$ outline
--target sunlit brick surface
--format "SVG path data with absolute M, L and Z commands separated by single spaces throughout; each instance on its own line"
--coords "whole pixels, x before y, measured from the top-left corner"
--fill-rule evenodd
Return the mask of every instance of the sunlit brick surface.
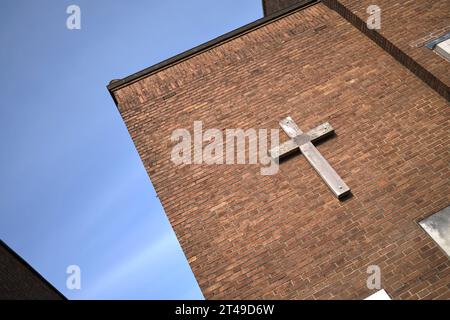
M 450 204 L 449 137 L 450 127 L 448 102 L 343 18 L 321 3 L 294 13 L 114 91 L 120 111 L 201 288 L 206 298 L 327 299 L 362 299 L 377 291 L 366 288 L 368 265 L 379 265 L 382 272 L 382 286 L 393 299 L 450 299 L 450 260 L 416 222 Z M 193 121 L 202 120 L 205 128 L 278 128 L 278 120 L 289 115 L 306 131 L 328 120 L 338 133 L 317 147 L 352 190 L 354 196 L 342 202 L 337 200 L 303 157 L 299 155 L 281 163 L 279 174 L 262 177 L 259 165 L 174 165 L 169 158 L 174 144 L 170 140 L 172 131 L 178 128 L 192 129 Z M 405 46 L 414 40 L 408 37 Z

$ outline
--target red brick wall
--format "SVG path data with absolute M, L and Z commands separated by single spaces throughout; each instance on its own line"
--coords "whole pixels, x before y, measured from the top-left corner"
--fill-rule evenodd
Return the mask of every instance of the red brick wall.
M 0 240 L 0 300 L 62 300 L 66 298 L 60 293 L 47 281 L 33 269 L 19 256 L 8 247 L 4 242 Z
M 369 0 L 323 0 L 324 3 L 335 9 L 342 5 L 345 9 L 336 9 L 342 14 L 347 9 L 363 21 L 366 22 L 369 15 L 367 11 L 368 6 L 375 4 L 381 9 L 381 29 L 375 32 L 379 34 L 397 48 L 410 57 L 422 67 L 429 72 L 441 82 L 438 86 L 445 97 L 450 100 L 450 63 L 429 49 L 424 46 L 427 42 L 436 38 L 450 31 L 450 0 L 404 0 L 400 1 L 384 0 L 379 0 L 375 1 Z M 418 67 L 412 66 L 413 71 Z
M 223 298 L 314 299 L 328 298 L 361 299 L 374 292 L 366 289 L 367 267 L 374 264 L 381 266 L 383 288 L 395 299 L 428 298 L 450 299 L 450 263 L 448 258 L 419 226 L 416 222 L 450 204 L 449 142 L 450 112 L 447 101 L 340 16 L 321 3 L 294 13 L 114 91 L 120 111 L 205 297 L 211 299 Z M 336 199 L 302 156 L 298 155 L 282 163 L 278 175 L 260 176 L 260 167 L 255 165 L 174 165 L 169 158 L 173 144 L 170 140 L 171 132 L 179 127 L 192 129 L 193 121 L 202 120 L 205 128 L 278 128 L 278 120 L 290 114 L 305 131 L 328 120 L 338 133 L 317 147 L 352 189 L 353 197 L 341 202 Z

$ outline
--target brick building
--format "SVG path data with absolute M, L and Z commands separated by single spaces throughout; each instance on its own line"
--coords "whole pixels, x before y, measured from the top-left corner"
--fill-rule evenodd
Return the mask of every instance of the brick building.
M 272 9 L 264 18 L 124 79 L 112 81 L 108 88 L 123 118 L 204 295 L 208 299 L 264 298 L 269 299 L 362 299 L 373 293 L 366 285 L 368 265 L 380 266 L 382 288 L 394 299 L 450 299 L 450 261 L 446 252 L 421 226 L 420 222 L 438 212 L 445 212 L 450 203 L 449 141 L 450 119 L 449 97 L 450 63 L 427 45 L 450 31 L 450 4 L 448 0 L 376 1 L 381 11 L 381 30 L 369 30 L 366 25 L 367 7 L 373 2 L 364 0 L 297 1 L 287 8 Z M 337 200 L 301 154 L 297 154 L 280 163 L 279 172 L 273 175 L 261 175 L 259 165 L 218 165 L 196 164 L 176 165 L 171 160 L 173 130 L 193 127 L 193 121 L 203 121 L 203 128 L 279 128 L 278 121 L 289 115 L 306 131 L 328 121 L 337 133 L 316 147 L 351 188 L 351 196 Z M 289 139 L 282 133 L 282 142 Z M 265 11 L 271 6 L 265 1 Z
M 66 298 L 37 272 L 26 262 L 2 241 L 0 239 L 0 300 L 26 300 L 36 299 L 51 300 L 65 300 Z
M 263 0 L 262 5 L 263 3 L 263 8 L 264 16 L 268 16 L 282 10 L 294 5 L 300 2 L 299 0 Z

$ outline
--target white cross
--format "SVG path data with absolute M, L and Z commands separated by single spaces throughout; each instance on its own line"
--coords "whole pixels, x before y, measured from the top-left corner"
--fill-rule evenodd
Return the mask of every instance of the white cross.
M 287 117 L 279 122 L 283 130 L 283 131 L 292 139 L 268 151 L 270 155 L 275 161 L 291 153 L 299 148 L 308 161 L 325 182 L 337 198 L 341 198 L 350 193 L 350 189 L 316 148 L 312 143 L 313 142 L 334 132 L 334 130 L 329 123 L 325 123 L 313 129 L 306 134 L 302 132 L 291 118 Z

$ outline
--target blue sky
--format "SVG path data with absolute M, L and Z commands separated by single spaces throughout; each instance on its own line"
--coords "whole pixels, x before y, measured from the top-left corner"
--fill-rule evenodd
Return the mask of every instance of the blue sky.
M 227 0 L 221 1 L 199 0 L 132 0 L 82 0 L 74 1 L 52 0 L 5 0 L 0 2 L 0 56 L 1 66 L 0 79 L 1 91 L 0 114 L 0 238 L 16 251 L 69 299 L 203 299 L 202 295 L 121 118 L 105 87 L 111 79 L 124 77 L 262 17 L 261 0 Z M 66 25 L 66 9 L 71 3 L 81 7 L 81 30 L 67 30 Z M 81 290 L 67 290 L 66 285 L 66 267 L 74 264 L 81 267 Z

